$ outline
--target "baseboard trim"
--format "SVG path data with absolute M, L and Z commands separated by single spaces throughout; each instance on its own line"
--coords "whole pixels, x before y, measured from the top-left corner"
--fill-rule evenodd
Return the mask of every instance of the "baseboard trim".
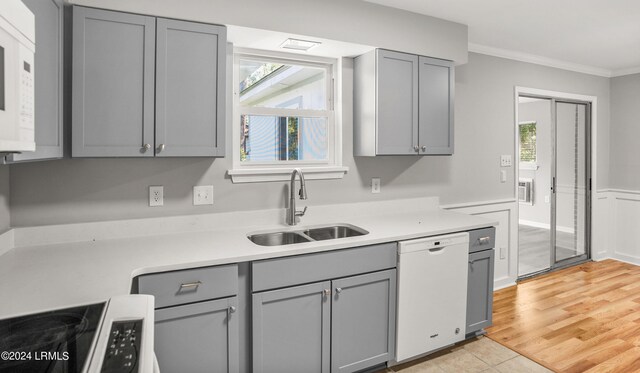
M 1 234 L 0 235 L 0 255 L 2 255 L 6 253 L 11 250 L 14 246 L 15 238 L 14 231 L 15 230 L 11 229 Z

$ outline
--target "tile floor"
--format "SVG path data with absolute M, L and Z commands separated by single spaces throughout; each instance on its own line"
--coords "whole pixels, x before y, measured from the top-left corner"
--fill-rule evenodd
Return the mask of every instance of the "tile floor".
M 404 364 L 392 367 L 375 373 L 389 373 L 393 372 L 408 373 L 477 373 L 481 372 L 492 373 L 542 373 L 553 372 L 486 337 L 478 337 L 461 343 L 423 358 Z

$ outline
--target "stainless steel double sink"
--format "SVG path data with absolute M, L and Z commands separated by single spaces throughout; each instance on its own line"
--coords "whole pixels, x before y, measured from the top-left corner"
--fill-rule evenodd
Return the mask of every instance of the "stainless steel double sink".
M 249 240 L 260 246 L 276 246 L 335 239 L 359 236 L 368 234 L 369 232 L 361 228 L 352 225 L 344 224 L 311 227 L 298 230 L 269 232 L 252 234 L 247 236 Z

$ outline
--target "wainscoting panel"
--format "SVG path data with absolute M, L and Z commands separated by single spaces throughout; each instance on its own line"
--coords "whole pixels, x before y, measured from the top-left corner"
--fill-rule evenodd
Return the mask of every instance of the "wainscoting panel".
M 599 190 L 596 195 L 596 205 L 598 210 L 594 212 L 594 246 L 599 260 L 608 257 L 633 264 L 640 265 L 640 191 L 612 189 Z
M 508 199 L 510 200 L 489 201 L 452 205 L 440 206 L 445 209 L 468 214 L 480 216 L 499 221 L 499 225 L 496 228 L 495 265 L 494 276 L 494 286 L 496 290 L 510 286 L 515 285 L 517 277 L 517 251 L 518 245 L 517 241 L 518 221 L 518 217 L 516 211 L 516 199 Z

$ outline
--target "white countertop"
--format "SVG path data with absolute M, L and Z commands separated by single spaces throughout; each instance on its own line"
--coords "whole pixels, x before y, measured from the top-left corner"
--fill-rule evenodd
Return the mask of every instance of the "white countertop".
M 132 278 L 141 274 L 248 261 L 316 252 L 437 235 L 497 225 L 497 222 L 474 216 L 441 210 L 426 199 L 404 200 L 393 208 L 389 208 L 389 201 L 375 206 L 371 203 L 335 206 L 310 207 L 310 212 L 314 207 L 319 213 L 303 218 L 299 226 L 291 227 L 281 224 L 265 224 L 266 216 L 275 217 L 281 213 L 236 213 L 235 225 L 229 218 L 230 214 L 215 214 L 219 225 L 207 228 L 192 222 L 188 223 L 194 230 L 181 232 L 168 229 L 171 233 L 148 232 L 140 227 L 140 235 L 131 237 L 88 239 L 87 227 L 80 227 L 85 234 L 78 232 L 75 242 L 58 242 L 65 241 L 56 235 L 56 243 L 47 244 L 46 231 L 66 232 L 67 226 L 41 228 L 38 239 L 33 239 L 38 228 L 31 228 L 23 233 L 15 232 L 17 242 L 20 235 L 31 236 L 20 241 L 37 244 L 22 247 L 19 243 L 0 257 L 0 318 L 89 303 L 104 301 L 113 296 L 130 293 Z M 369 234 L 356 237 L 270 247 L 256 245 L 247 239 L 247 234 L 258 231 L 295 230 L 310 226 L 340 223 L 351 224 L 367 230 Z M 103 232 L 92 235 L 108 237 L 124 235 L 113 233 L 109 235 Z M 258 216 L 252 221 L 246 216 Z M 125 226 L 136 225 L 130 221 Z M 101 223 L 92 223 L 95 228 Z

